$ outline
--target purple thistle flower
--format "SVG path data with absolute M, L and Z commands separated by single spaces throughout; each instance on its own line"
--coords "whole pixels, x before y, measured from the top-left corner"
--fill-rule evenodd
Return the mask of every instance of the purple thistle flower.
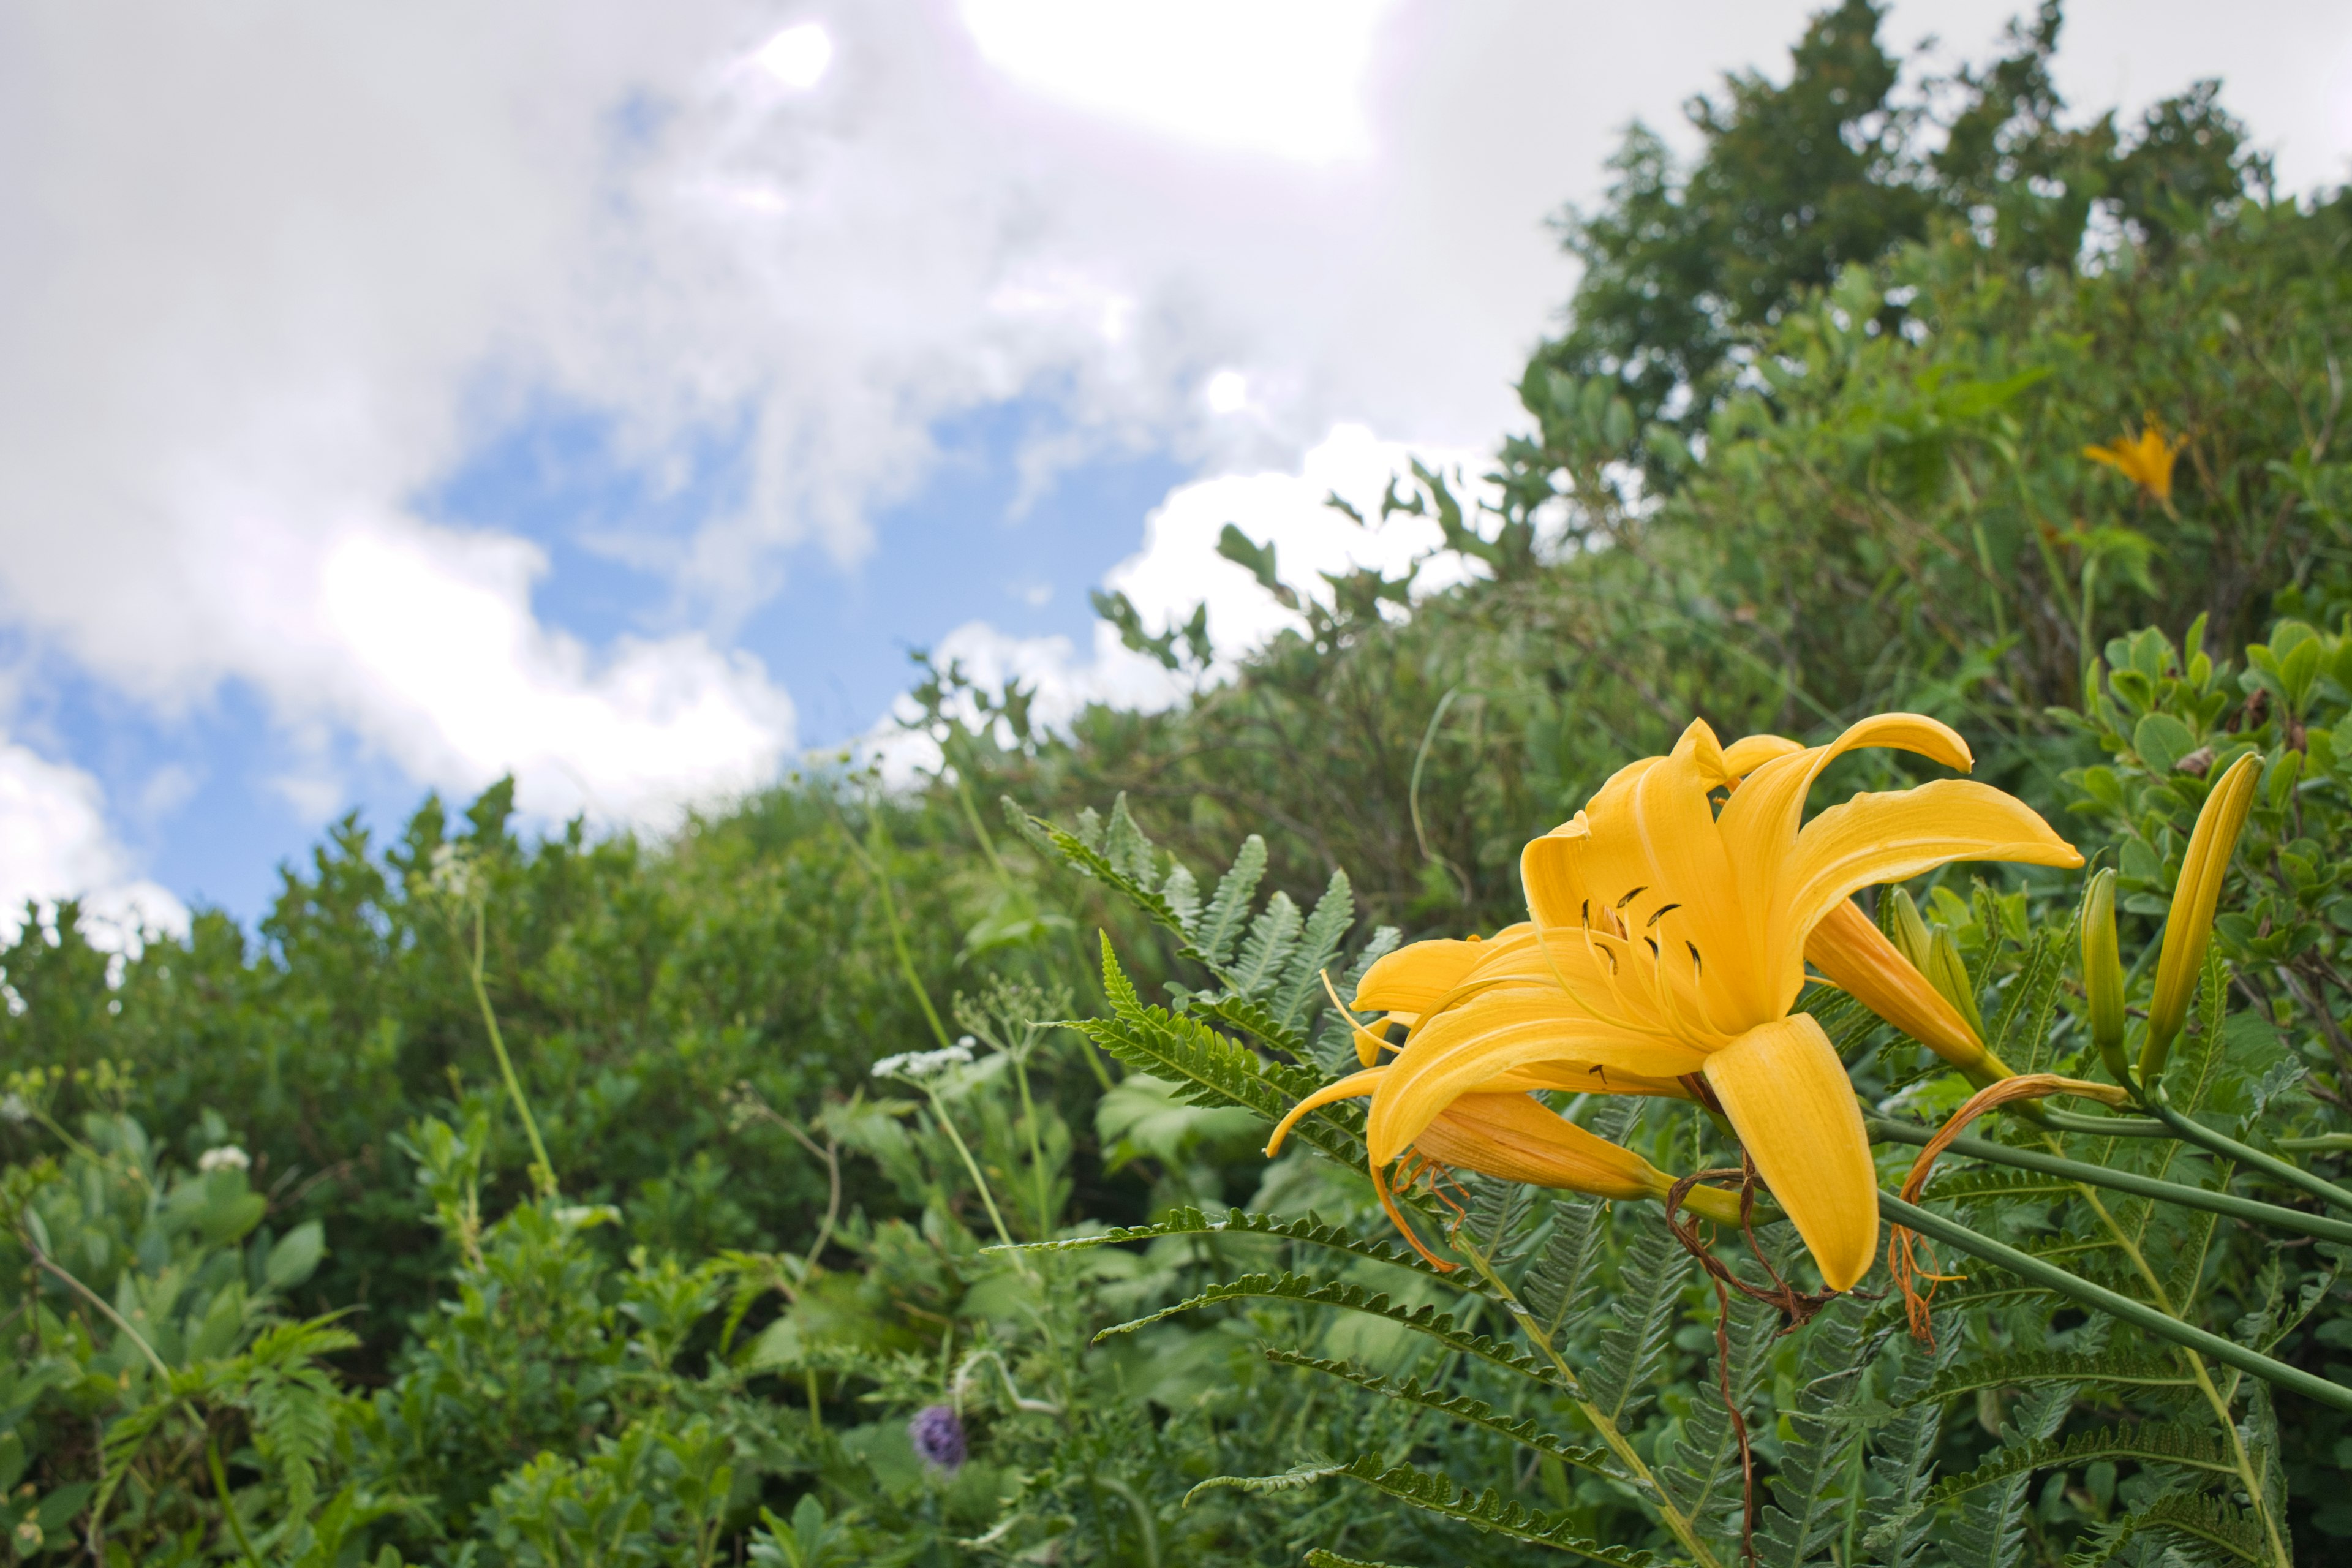
M 908 1423 L 909 1436 L 916 1452 L 924 1461 L 951 1475 L 964 1464 L 968 1452 L 967 1434 L 959 1416 L 951 1405 L 933 1405 L 918 1411 Z

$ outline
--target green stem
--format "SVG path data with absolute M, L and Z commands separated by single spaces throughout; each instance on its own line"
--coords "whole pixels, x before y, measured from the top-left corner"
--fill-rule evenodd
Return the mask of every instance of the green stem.
M 208 1468 L 228 1527 L 242 1553 L 252 1568 L 262 1568 L 261 1561 L 251 1543 L 235 1507 L 227 1484 L 224 1465 L 215 1442 L 207 1436 L 205 1450 Z
M 1016 1249 L 989 1185 L 936 1091 L 927 1087 L 927 1094 L 942 1128 L 946 1132 L 971 1178 L 1003 1246 L 1013 1252 L 1016 1265 L 1025 1276 L 1030 1271 L 1024 1256 Z
M 2147 1118 L 2092 1116 L 2059 1111 L 2024 1100 L 2003 1110 L 2022 1110 L 2030 1106 L 2039 1110 L 2037 1124 L 2055 1131 L 2098 1137 L 2172 1138 L 2177 1135 L 2163 1122 Z
M 542 1197 L 553 1198 L 559 1192 L 551 1161 L 504 1041 L 485 983 L 485 914 L 482 903 L 475 904 L 475 933 L 469 974 L 473 990 L 505 1084 L 526 1132 L 535 1161 L 531 1174 L 533 1184 Z
M 2155 1086 L 2148 1108 L 2174 1134 L 2304 1191 L 2340 1209 L 2352 1213 L 2352 1194 L 2318 1176 L 2231 1138 L 2199 1122 L 2173 1107 L 2160 1084 Z
M 2352 1244 L 2352 1224 L 2222 1192 L 2200 1188 L 1964 1136 L 1953 1140 L 1947 1147 L 1953 1154 L 2083 1183 L 2333 1241 Z M 1925 1147 L 1935 1137 L 1931 1130 L 1874 1118 L 1867 1122 L 1873 1138 Z
M 1608 1447 L 1638 1482 L 1671 1534 L 1689 1552 L 1699 1568 L 1720 1568 L 1720 1562 L 1697 1533 L 1694 1522 L 1672 1503 L 1664 1489 L 1631 1441 L 1622 1432 L 1612 1416 L 1585 1396 L 1579 1378 L 1533 1314 L 1493 1269 L 1488 1259 L 1475 1247 L 1458 1248 L 1495 1292 L 1496 1298 L 1565 1381 L 1571 1399 Z
M 881 855 L 888 847 L 877 807 L 869 829 L 877 844 L 871 848 L 858 845 L 844 825 L 845 836 L 872 877 L 881 900 L 886 920 L 900 971 L 941 1048 L 953 1044 L 923 985 L 903 931 L 890 883 Z
M 1901 1225 L 2160 1337 L 2336 1409 L 2352 1412 L 2352 1389 L 2278 1362 L 2247 1347 L 2173 1318 L 2147 1304 L 2089 1282 L 2053 1264 L 1978 1233 L 1942 1215 L 1883 1192 L 1879 1196 L 1880 1209 Z
M 2280 1147 L 2296 1152 L 2328 1152 L 2352 1151 L 2352 1133 L 2329 1133 L 2305 1137 L 2277 1139 Z

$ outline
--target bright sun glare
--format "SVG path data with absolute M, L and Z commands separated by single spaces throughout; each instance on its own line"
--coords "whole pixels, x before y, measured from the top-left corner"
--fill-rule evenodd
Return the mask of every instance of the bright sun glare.
M 834 56 L 834 44 L 823 25 L 806 22 L 783 29 L 755 53 L 754 60 L 783 86 L 800 90 L 813 88 L 824 78 Z
M 1362 156 L 1370 151 L 1370 135 L 1360 100 L 1372 35 L 1386 6 L 1376 0 L 1139 0 L 1112 5 L 1093 0 L 963 0 L 962 16 L 987 62 L 1024 85 L 1075 107 L 1120 118 L 1204 144 L 1263 153 L 1314 164 Z

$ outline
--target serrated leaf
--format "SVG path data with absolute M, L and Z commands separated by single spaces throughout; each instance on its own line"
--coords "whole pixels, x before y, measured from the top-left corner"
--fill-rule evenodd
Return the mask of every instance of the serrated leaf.
M 1194 1102 L 1237 1105 L 1277 1122 L 1292 1105 L 1319 1086 L 1320 1080 L 1301 1069 L 1266 1060 L 1194 1019 L 1144 1005 L 1118 963 L 1107 934 L 1103 938 L 1103 983 L 1112 1016 L 1072 1023 L 1073 1026 L 1125 1065 L 1175 1083 Z M 1351 1102 L 1341 1102 L 1312 1111 L 1297 1124 L 1293 1135 L 1351 1169 L 1364 1170 L 1369 1155 L 1362 1135 L 1363 1112 Z
M 1969 1490 L 1969 1500 L 1951 1524 L 1944 1542 L 1946 1556 L 1955 1568 L 2017 1568 L 2024 1542 L 2024 1500 L 2032 1468 L 2013 1463 L 2018 1456 L 2037 1451 L 2047 1445 L 2073 1405 L 2074 1390 L 2066 1384 L 2040 1387 L 2019 1403 L 2005 1432 L 2005 1448 L 1979 1470 L 2007 1464 L 2005 1473 Z M 1922 1502 L 1928 1509 L 1955 1493 L 1948 1481 L 1931 1489 Z
M 1198 885 L 1189 868 L 1178 862 L 1172 866 L 1160 890 L 1161 899 L 1175 915 L 1183 930 L 1189 934 L 1196 925 L 1199 910 Z
M 1615 1568 L 1652 1568 L 1659 1560 L 1648 1551 L 1605 1545 L 1574 1533 L 1574 1520 L 1515 1502 L 1490 1487 L 1475 1494 L 1445 1477 L 1406 1465 L 1387 1465 L 1374 1456 L 1360 1456 L 1339 1472 L 1411 1505 L 1465 1522 L 1489 1532 L 1554 1548 Z
M 1682 1292 L 1696 1261 L 1666 1228 L 1662 1217 L 1645 1215 L 1645 1222 L 1626 1254 L 1619 1292 L 1613 1303 L 1618 1314 L 1618 1324 L 1603 1336 L 1594 1368 L 1585 1380 L 1588 1398 L 1620 1428 L 1646 1404 L 1658 1363 L 1680 1315 Z
M 1797 1403 L 1782 1412 L 1782 1449 L 1780 1466 L 1755 1542 L 1758 1563 L 1780 1568 L 1804 1568 L 1844 1526 L 1846 1505 L 1861 1499 L 1845 1495 L 1842 1486 L 1864 1431 L 1853 1414 L 1864 1391 L 1872 1346 L 1863 1340 L 1859 1311 L 1844 1298 L 1826 1308 L 1809 1324 L 1799 1368 Z
M 1675 1505 L 1703 1531 L 1737 1547 L 1745 1505 L 1737 1433 L 1723 1398 L 1724 1377 L 1719 1349 L 1692 1394 L 1693 1411 L 1682 1421 L 1672 1458 L 1657 1468 L 1658 1477 Z M 1752 1414 L 1782 1319 L 1776 1308 L 1737 1294 L 1729 1301 L 1730 1321 L 1724 1327 L 1730 1352 L 1729 1383 L 1732 1405 L 1745 1415 Z
M 1864 1545 L 1885 1568 L 1913 1568 L 1929 1543 L 1932 1515 L 1925 1504 L 1935 1479 L 1935 1461 L 1943 1436 L 1944 1405 L 1917 1399 L 1919 1391 L 1946 1367 L 1958 1352 L 1962 1336 L 1947 1332 L 1934 1352 L 1922 1352 L 1904 1339 L 1903 1359 L 1890 1395 L 1900 1413 L 1872 1434 L 1869 1471 L 1875 1484 L 1863 1517 Z
M 1454 1351 L 1475 1357 L 1564 1392 L 1575 1392 L 1549 1364 L 1492 1337 L 1462 1328 L 1453 1317 L 1430 1305 L 1409 1307 L 1392 1300 L 1389 1294 L 1348 1282 L 1324 1280 L 1294 1272 L 1255 1273 L 1213 1286 L 1193 1297 L 1145 1316 L 1099 1331 L 1096 1342 L 1129 1332 L 1202 1307 L 1255 1300 L 1281 1300 L 1307 1305 L 1333 1307 L 1379 1318 L 1430 1338 Z
M 1153 844 L 1134 821 L 1129 808 L 1126 793 L 1122 790 L 1116 797 L 1102 847 L 1103 856 L 1118 873 L 1129 882 L 1139 887 L 1149 887 L 1156 873 Z
M 1336 958 L 1341 942 L 1357 918 L 1351 886 L 1344 871 L 1334 870 L 1326 889 L 1305 923 L 1298 943 L 1269 1003 L 1276 1021 L 1288 1029 L 1302 1033 L 1323 1000 L 1324 973 Z
M 1210 1016 L 1258 1038 L 1269 1047 L 1295 1057 L 1304 1056 L 1306 1041 L 1303 1036 L 1281 1023 L 1268 1005 L 1254 997 L 1225 994 L 1212 996 L 1196 996 L 1186 999 L 1185 1010 L 1192 1015 Z
M 1264 839 L 1253 834 L 1244 843 L 1232 866 L 1222 879 L 1200 921 L 1194 945 L 1213 968 L 1228 963 L 1246 925 L 1257 886 L 1267 866 L 1267 850 Z
M 1176 1208 L 1151 1224 L 1115 1228 L 1094 1236 L 1016 1245 L 1019 1251 L 1058 1251 L 1183 1235 L 1222 1235 L 1252 1236 L 1318 1247 L 1402 1268 L 1467 1293 L 1483 1293 L 1489 1288 L 1471 1270 L 1442 1271 L 1410 1248 L 1383 1239 L 1359 1236 L 1313 1215 L 1296 1220 L 1232 1209 L 1222 1218 L 1213 1218 L 1195 1205 Z
M 1286 892 L 1276 891 L 1255 919 L 1227 978 L 1230 988 L 1244 995 L 1264 999 L 1273 989 L 1284 967 L 1297 945 L 1304 917 Z
M 1988 1357 L 1940 1372 L 1906 1403 L 1938 1403 L 1952 1396 L 1986 1388 L 2025 1386 L 2046 1383 L 2101 1383 L 2146 1387 L 2194 1386 L 2178 1355 L 2130 1356 L 2116 1351 L 2091 1354 L 2049 1352 L 2035 1352 Z
M 1316 1038 L 1314 1053 L 1315 1064 L 1332 1075 L 1353 1070 L 1360 1065 L 1357 1057 L 1355 1034 L 1349 1016 L 1335 1013 L 1328 1016 Z M 1401 933 L 1393 925 L 1377 928 L 1337 985 L 1343 1000 L 1353 996 L 1371 965 L 1401 944 Z
M 1622 1469 L 1607 1451 L 1572 1446 L 1539 1429 L 1530 1419 L 1507 1415 L 1474 1396 L 1452 1394 L 1423 1385 L 1415 1376 L 1400 1381 L 1349 1362 L 1319 1358 L 1276 1347 L 1266 1347 L 1263 1352 L 1271 1362 L 1318 1371 L 1384 1396 L 1404 1402 L 1493 1432 L 1534 1451 L 1558 1458 L 1563 1463 L 1616 1479 L 1623 1479 Z
M 2228 1560 L 2259 1564 L 2269 1561 L 2264 1531 L 2248 1512 L 2211 1497 L 2174 1495 L 2159 1499 L 2138 1515 L 2143 1529 L 2154 1529 L 2217 1549 Z
M 1379 1561 L 1347 1557 L 1322 1548 L 1309 1549 L 1304 1561 L 1307 1568 L 1402 1568 L 1402 1565 Z
M 1232 1489 L 1253 1495 L 1265 1495 L 1304 1489 L 1318 1481 L 1345 1472 L 1346 1466 L 1316 1463 L 1299 1464 L 1276 1475 L 1254 1477 L 1217 1476 L 1200 1482 L 1189 1489 L 1181 1503 L 1188 1507 L 1204 1492 L 1216 1489 Z
M 2055 1467 L 2073 1468 L 2103 1459 L 2129 1459 L 2224 1475 L 2235 1475 L 2234 1462 L 2217 1441 L 2191 1428 L 2167 1422 L 2144 1421 L 2075 1433 L 2064 1438 L 2045 1437 L 2003 1448 L 1975 1469 L 1942 1481 L 1930 1495 L 1930 1503 L 1940 1503 L 2032 1471 Z

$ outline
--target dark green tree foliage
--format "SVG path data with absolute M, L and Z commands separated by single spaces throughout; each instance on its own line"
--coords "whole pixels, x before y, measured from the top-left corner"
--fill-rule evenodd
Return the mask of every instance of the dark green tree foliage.
M 2057 0 L 2047 0 L 2032 24 L 2012 23 L 2002 58 L 1944 80 L 1904 82 L 1901 63 L 1881 39 L 1885 8 L 1872 0 L 1846 0 L 1814 18 L 1792 51 L 1785 83 L 1754 71 L 1727 77 L 1720 96 L 1694 98 L 1686 111 L 1705 145 L 1685 170 L 1654 130 L 1635 123 L 1610 165 L 1616 178 L 1598 211 L 1570 210 L 1558 221 L 1566 247 L 1584 265 L 1565 334 L 1537 356 L 1541 368 L 1613 380 L 1639 426 L 1661 419 L 1685 439 L 1706 435 L 1712 413 L 1753 369 L 1761 334 L 1851 265 L 1868 266 L 1956 226 L 1983 235 L 2011 265 L 2072 270 L 2099 202 L 2160 253 L 2237 203 L 2263 167 L 2243 151 L 2243 128 L 2220 108 L 2212 82 L 2155 105 L 2127 140 L 2106 115 L 2069 129 L 2049 68 L 2062 26 Z M 1653 484 L 1673 484 L 1675 447 L 1645 440 L 1636 450 Z M 1881 301 L 1874 318 L 1891 330 L 1904 319 L 1900 303 Z

